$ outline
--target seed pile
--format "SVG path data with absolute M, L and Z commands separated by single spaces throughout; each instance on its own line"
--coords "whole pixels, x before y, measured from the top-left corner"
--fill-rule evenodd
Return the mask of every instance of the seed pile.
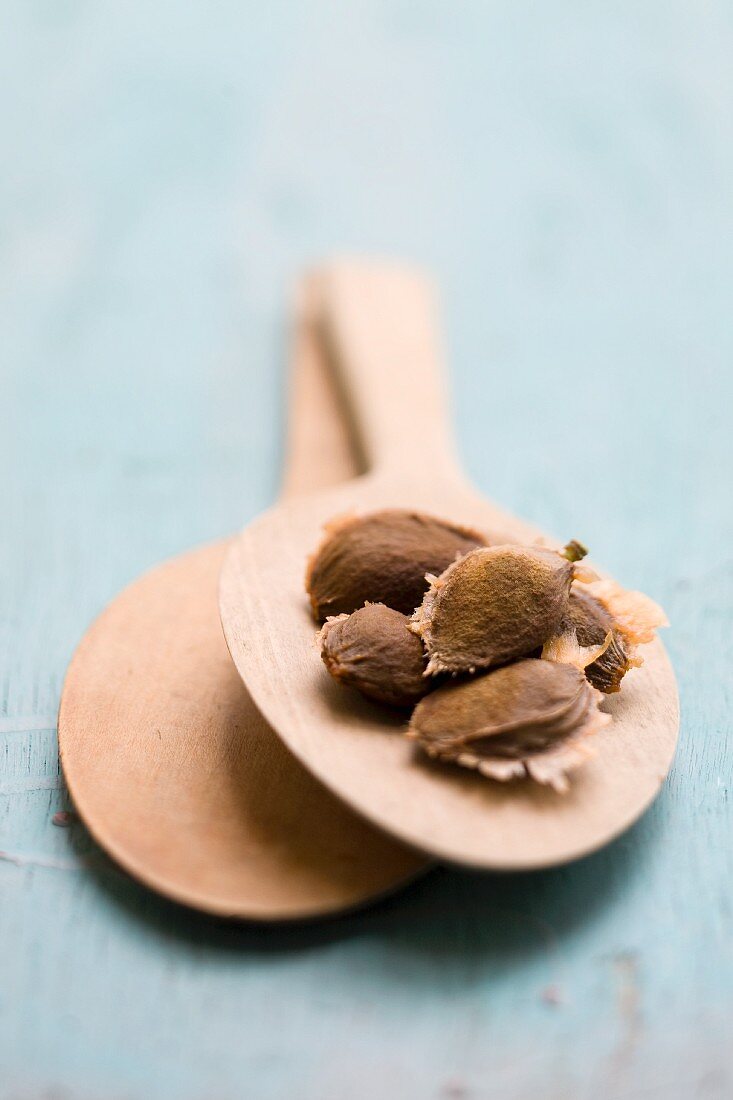
M 389 510 L 333 521 L 307 566 L 306 585 L 315 618 L 324 623 L 319 636 L 323 661 L 334 679 L 383 704 L 414 709 L 406 733 L 431 757 L 470 768 L 499 781 L 525 776 L 564 792 L 568 774 L 593 754 L 593 735 L 611 719 L 598 708 L 604 694 L 618 692 L 627 670 L 642 663 L 637 647 L 651 641 L 667 620 L 659 607 L 640 593 L 625 591 L 611 581 L 600 580 L 580 563 L 586 550 L 573 540 L 561 552 L 538 546 L 493 543 L 479 532 L 416 512 Z

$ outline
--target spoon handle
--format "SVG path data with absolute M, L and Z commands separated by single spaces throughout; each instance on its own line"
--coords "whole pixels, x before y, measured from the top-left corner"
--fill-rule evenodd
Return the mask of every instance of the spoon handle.
M 358 460 L 353 432 L 331 376 L 319 331 L 321 304 L 321 282 L 315 272 L 301 277 L 296 287 L 291 335 L 291 363 L 289 371 L 285 462 L 283 467 L 280 494 L 283 499 L 326 488 L 358 475 L 362 470 Z
M 354 421 L 361 446 L 370 470 L 394 478 L 425 483 L 457 469 L 448 411 L 447 393 L 438 336 L 435 292 L 428 278 L 419 271 L 400 264 L 341 259 L 325 267 L 322 278 L 324 336 L 332 354 L 335 368 Z

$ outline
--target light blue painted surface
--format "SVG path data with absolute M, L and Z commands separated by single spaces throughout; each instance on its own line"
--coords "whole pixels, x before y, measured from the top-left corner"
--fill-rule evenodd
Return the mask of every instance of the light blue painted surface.
M 103 4 L 80 0 L 19 0 L 3 4 L 0 43 L 0 272 L 1 686 L 0 867 L 0 1095 L 3 1100 L 340 1100 L 344 1097 L 582 1100 L 725 1098 L 733 1096 L 732 1029 L 730 732 L 733 586 L 731 307 L 733 272 L 733 6 L 729 3 L 324 2 Z M 78 828 L 54 829 L 50 817 L 62 804 L 53 725 L 65 664 L 89 620 L 122 585 L 158 559 L 235 529 L 273 498 L 280 455 L 284 291 L 301 261 L 342 245 L 404 254 L 433 267 L 444 286 L 459 435 L 469 471 L 491 496 L 559 534 L 581 536 L 614 574 L 660 599 L 675 624 L 668 641 L 680 676 L 684 720 L 678 761 L 663 796 L 636 829 L 601 855 L 559 872 L 503 879 L 440 871 L 396 899 L 347 920 L 291 932 L 221 927 L 159 901 L 111 869 Z

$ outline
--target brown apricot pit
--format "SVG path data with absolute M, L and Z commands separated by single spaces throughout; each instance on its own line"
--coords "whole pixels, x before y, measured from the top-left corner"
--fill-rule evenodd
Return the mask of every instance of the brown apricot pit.
M 419 743 L 429 756 L 477 770 L 486 776 L 503 781 L 518 777 L 528 776 L 559 791 L 568 789 L 567 774 L 587 760 L 594 750 L 587 740 L 611 719 L 597 708 L 602 695 L 588 681 L 581 671 L 570 665 L 528 658 L 464 681 L 449 683 L 439 687 L 417 705 L 409 725 L 408 736 Z
M 315 619 L 326 619 L 319 636 L 322 660 L 332 677 L 369 698 L 394 707 L 415 708 L 406 734 L 432 758 L 471 768 L 496 781 L 527 777 L 561 792 L 568 788 L 568 775 L 593 754 L 595 733 L 612 719 L 598 709 L 604 695 L 618 692 L 627 670 L 642 663 L 637 649 L 654 639 L 656 629 L 668 622 L 660 608 L 645 596 L 599 578 L 583 562 L 587 549 L 574 539 L 561 550 L 513 544 L 491 545 L 481 533 L 421 513 L 394 509 L 334 521 L 307 566 L 306 585 Z
M 431 685 L 424 676 L 425 656 L 421 641 L 409 630 L 409 620 L 400 612 L 381 604 L 367 604 L 357 611 L 328 619 L 320 632 L 321 656 L 328 670 L 337 681 L 356 689 L 369 698 L 398 707 L 410 707 L 426 694 Z
M 486 543 L 485 537 L 479 532 L 414 511 L 391 509 L 376 512 L 363 517 L 341 517 L 328 525 L 325 538 L 309 561 L 306 576 L 306 587 L 316 619 L 321 621 L 332 615 L 353 612 L 368 602 L 380 603 L 409 615 L 420 603 L 427 587 L 426 574 L 441 573 L 460 556 Z
M 574 564 L 561 553 L 549 549 L 511 545 L 477 548 L 447 568 L 440 576 L 432 578 L 431 586 L 412 619 L 413 628 L 422 638 L 429 656 L 428 673 L 469 673 L 501 664 L 531 653 L 557 632 L 566 611 L 574 570 Z

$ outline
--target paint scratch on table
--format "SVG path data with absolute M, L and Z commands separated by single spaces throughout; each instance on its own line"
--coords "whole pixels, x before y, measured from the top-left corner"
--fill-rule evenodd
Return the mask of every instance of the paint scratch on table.
M 19 867 L 34 867 L 57 870 L 77 872 L 83 870 L 89 865 L 87 861 L 71 861 L 4 851 L 0 849 L 0 861 L 7 862 Z
M 618 1071 L 630 1061 L 642 1031 L 641 999 L 639 981 L 639 964 L 637 952 L 625 951 L 617 954 L 613 960 L 613 969 L 616 981 L 616 999 L 617 1009 L 621 1023 L 621 1035 L 613 1059 L 615 1067 Z

